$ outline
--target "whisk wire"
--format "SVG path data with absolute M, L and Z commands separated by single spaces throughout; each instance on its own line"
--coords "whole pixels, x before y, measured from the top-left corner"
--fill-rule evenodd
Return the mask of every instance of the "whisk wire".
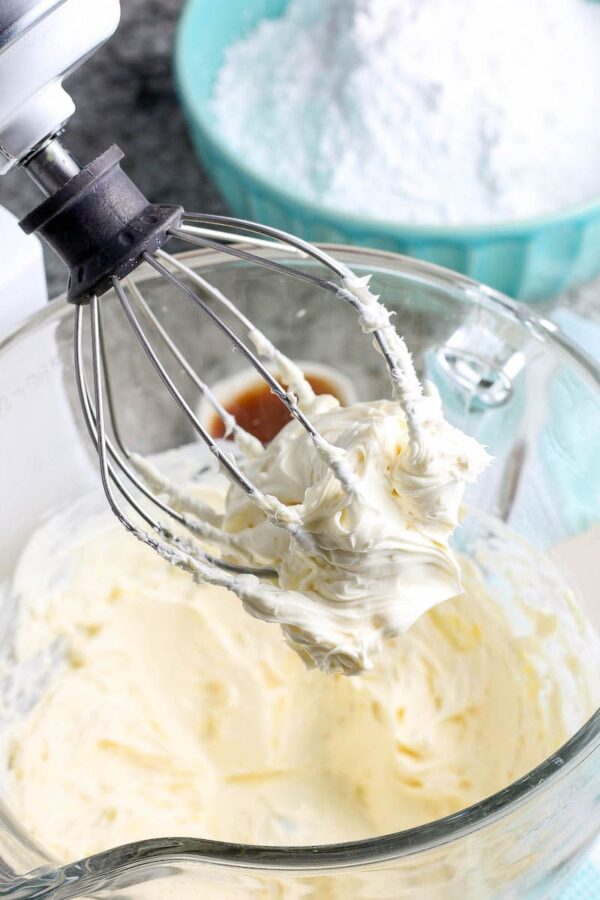
M 344 264 L 320 248 L 294 235 L 276 228 L 240 218 L 200 213 L 189 212 L 185 211 L 183 215 L 183 222 L 195 222 L 207 225 L 216 225 L 225 228 L 234 227 L 255 234 L 260 234 L 283 244 L 301 251 L 310 257 L 320 262 L 339 277 L 347 277 L 352 275 L 351 270 Z
M 224 241 L 227 243 L 236 243 L 241 244 L 248 240 L 247 235 L 230 231 L 224 232 L 220 230 L 186 224 L 182 224 L 179 229 L 187 234 L 196 234 L 201 237 L 215 238 L 220 241 Z M 254 246 L 269 248 L 271 249 L 276 248 L 304 258 L 308 255 L 305 252 L 286 243 L 272 239 L 267 240 L 253 237 L 252 242 Z
M 130 323 L 145 351 L 167 389 L 193 426 L 197 433 L 207 445 L 210 450 L 231 479 L 240 485 L 248 495 L 253 496 L 257 493 L 255 486 L 250 482 L 236 464 L 232 456 L 221 449 L 204 427 L 173 381 L 141 326 L 121 283 L 117 278 L 113 278 L 113 288 Z
M 234 484 L 239 485 L 255 504 L 272 523 L 286 530 L 306 548 L 315 549 L 313 540 L 304 532 L 297 512 L 284 504 L 276 496 L 263 494 L 247 477 L 239 467 L 233 456 L 221 449 L 202 424 L 173 381 L 140 324 L 119 279 L 113 278 L 113 286 L 122 307 L 136 335 L 166 388 L 221 466 L 224 472 Z M 190 290 L 184 285 L 179 283 L 181 289 Z M 159 265 L 161 270 L 165 268 Z
M 75 328 L 75 358 L 76 380 L 87 429 L 98 453 L 103 488 L 111 509 L 121 523 L 139 539 L 156 549 L 160 549 L 165 557 L 173 554 L 169 543 L 165 544 L 141 531 L 120 507 L 111 488 L 111 481 L 123 498 L 150 528 L 169 542 L 177 544 L 177 538 L 166 526 L 149 515 L 122 483 L 110 461 L 109 456 L 129 480 L 149 502 L 201 539 L 212 542 L 238 546 L 235 541 L 218 528 L 179 512 L 163 501 L 145 485 L 133 469 L 124 462 L 107 435 L 104 408 L 102 401 L 106 391 L 108 370 L 106 357 L 100 303 L 93 297 L 91 302 L 92 338 L 92 352 L 95 392 L 95 405 L 90 395 L 82 357 L 82 329 L 83 307 L 79 306 L 76 311 Z M 235 574 L 249 573 L 264 577 L 272 577 L 276 574 L 268 568 L 256 568 L 234 564 L 194 547 L 193 554 L 190 546 L 186 544 L 185 553 Z M 123 446 L 123 452 L 134 462 L 134 455 Z M 116 422 L 110 421 L 113 432 Z
M 193 283 L 197 285 L 231 313 L 249 332 L 256 330 L 254 325 L 228 297 L 217 288 L 188 266 L 180 259 L 167 253 L 160 248 L 155 254 L 155 258 L 163 260 L 166 266 L 175 268 L 184 274 Z
M 129 459 L 131 455 L 122 437 L 115 405 L 110 368 L 108 365 L 108 355 L 106 351 L 105 337 L 102 319 L 102 311 L 99 304 L 98 311 L 98 326 L 99 346 L 103 368 L 104 384 L 104 394 L 106 398 L 107 406 L 112 433 L 117 446 L 125 458 Z
M 82 304 L 77 307 L 75 331 L 76 376 L 86 425 L 97 450 L 103 487 L 111 509 L 124 527 L 175 563 L 185 565 L 186 558 L 234 573 L 247 573 L 270 578 L 276 575 L 272 570 L 234 564 L 213 555 L 196 541 L 223 547 L 237 547 L 237 538 L 222 528 L 223 517 L 202 499 L 190 498 L 150 463 L 128 448 L 119 425 L 98 296 L 93 295 L 90 304 L 94 397 L 90 394 L 82 358 Z M 306 414 L 304 403 L 315 395 L 299 368 L 284 356 L 228 297 L 196 271 L 160 248 L 141 254 L 141 258 L 181 295 L 196 306 L 244 357 L 309 436 L 316 452 L 349 496 L 356 490 L 356 477 L 345 450 L 328 443 Z M 298 510 L 263 492 L 242 470 L 236 458 L 214 439 L 166 367 L 156 344 L 157 339 L 225 425 L 225 435 L 233 437 L 249 458 L 263 451 L 261 443 L 239 425 L 181 351 L 146 300 L 135 277 L 124 281 L 113 275 L 110 282 L 126 318 L 161 381 L 229 480 L 240 487 L 271 522 L 289 532 L 309 554 L 322 555 L 312 536 L 304 528 Z M 319 287 L 354 307 L 362 318 L 366 305 L 343 282 L 354 277 L 351 271 L 320 248 L 273 228 L 239 219 L 185 213 L 181 228 L 168 228 L 168 234 L 194 244 L 229 255 Z M 269 257 L 264 252 L 271 247 L 318 261 L 341 280 L 342 284 Z M 393 377 L 396 362 L 386 329 L 374 328 L 374 336 Z M 232 233 L 223 234 L 217 229 L 232 226 L 251 233 L 251 237 L 235 234 L 257 249 L 256 253 L 231 243 Z M 215 303 L 222 307 L 248 335 L 243 339 L 215 309 Z M 197 540 L 191 542 L 160 520 L 188 530 Z M 149 528 L 147 534 L 130 516 L 130 510 Z M 149 327 L 142 326 L 140 315 Z
M 113 512 L 124 526 L 141 539 L 145 539 L 147 535 L 137 527 L 122 510 L 114 496 L 111 483 L 115 474 L 110 472 L 107 453 L 104 405 L 103 370 L 99 331 L 99 304 L 97 295 L 93 295 L 90 302 L 92 342 L 92 363 L 95 392 L 95 409 L 96 439 L 101 479 L 105 495 Z M 146 523 L 152 528 L 156 528 L 157 524 L 136 502 L 119 480 L 115 478 L 114 482 L 122 495 Z M 81 317 L 78 309 L 78 319 L 81 326 Z
M 184 212 L 183 225 L 170 233 L 190 243 L 217 250 L 229 255 L 244 259 L 301 280 L 312 283 L 334 295 L 354 308 L 360 315 L 363 311 L 360 300 L 348 290 L 342 288 L 336 282 L 321 278 L 301 270 L 230 245 L 226 242 L 219 244 L 207 237 L 200 236 L 197 231 L 187 233 L 185 222 L 194 222 L 210 225 L 233 226 L 252 233 L 261 234 L 271 238 L 275 247 L 286 246 L 300 252 L 322 264 L 340 278 L 353 278 L 353 273 L 349 268 L 322 249 L 286 232 L 273 227 L 233 217 Z M 389 339 L 379 327 L 373 330 L 373 337 L 387 366 L 394 384 L 398 384 L 401 379 L 393 348 Z M 265 242 L 260 240 L 260 245 L 264 246 Z
M 206 529 L 206 523 L 193 520 L 167 504 L 148 488 L 136 471 L 136 458 L 126 446 L 121 438 L 117 440 L 116 436 L 119 430 L 114 406 L 110 401 L 108 355 L 105 350 L 104 333 L 102 324 L 101 307 L 98 307 L 98 327 L 99 343 L 105 394 L 111 427 L 121 454 L 116 450 L 107 433 L 105 439 L 108 452 L 110 457 L 135 488 L 155 506 L 184 526 L 190 528 L 203 537 L 213 539 L 221 533 L 214 529 L 210 531 Z M 82 386 L 81 396 L 82 406 L 87 427 L 93 442 L 97 446 L 98 436 L 96 412 L 88 387 L 85 372 L 80 365 L 81 355 L 81 329 L 79 312 L 76 327 L 76 365 L 78 372 L 78 381 Z M 131 503 L 133 498 L 122 489 L 115 471 L 109 462 L 108 469 L 112 479 L 122 495 Z M 137 512 L 141 515 L 154 527 L 163 527 L 155 520 L 148 521 L 145 513 L 137 504 L 133 504 Z
M 261 376 L 273 392 L 288 410 L 291 416 L 299 422 L 318 446 L 322 447 L 326 442 L 297 404 L 294 395 L 284 389 L 263 364 L 257 356 L 209 306 L 201 297 L 178 279 L 164 266 L 155 258 L 147 254 L 146 260 L 167 280 L 181 293 L 202 309 L 216 325 L 240 351 Z M 215 288 L 206 281 L 206 287 L 213 297 L 215 294 Z M 335 476 L 339 473 L 330 466 Z
M 259 441 L 238 425 L 234 417 L 225 409 L 211 389 L 199 376 L 187 359 L 176 345 L 152 310 L 134 281 L 129 280 L 125 283 L 127 288 L 135 298 L 139 307 L 152 325 L 172 355 L 181 366 L 198 390 L 200 396 L 205 398 L 224 425 L 226 434 L 243 441 L 245 447 L 252 446 L 255 455 L 262 451 L 262 446 Z
M 312 284 L 323 289 L 330 290 L 329 282 L 304 270 L 291 267 L 279 262 L 275 262 L 267 257 L 261 257 L 240 247 L 220 243 L 207 237 L 201 237 L 197 233 L 193 234 L 181 229 L 173 229 L 169 234 L 182 240 L 200 247 L 220 251 L 243 260 L 257 264 L 293 278 Z

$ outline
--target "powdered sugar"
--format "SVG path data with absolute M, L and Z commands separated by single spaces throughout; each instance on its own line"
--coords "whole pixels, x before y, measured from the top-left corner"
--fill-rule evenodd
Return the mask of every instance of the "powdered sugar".
M 600 4 L 580 0 L 291 0 L 282 18 L 263 21 L 250 35 L 229 49 L 215 87 L 213 107 L 219 130 L 250 166 L 287 190 L 345 212 L 381 219 L 429 224 L 498 221 L 544 213 L 600 195 Z

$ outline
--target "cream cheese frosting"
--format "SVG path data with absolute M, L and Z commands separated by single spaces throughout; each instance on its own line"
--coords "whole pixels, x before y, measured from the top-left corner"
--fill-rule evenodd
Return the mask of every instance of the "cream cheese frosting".
M 23 670 L 24 690 L 32 692 L 32 661 L 60 652 L 40 697 L 25 696 L 10 726 L 5 792 L 17 819 L 59 860 L 68 861 L 130 841 L 172 834 L 241 842 L 292 845 L 361 839 L 422 824 L 472 804 L 509 784 L 556 750 L 591 714 L 600 700 L 600 657 L 598 639 L 552 568 L 542 582 L 545 560 L 520 544 L 512 598 L 490 595 L 479 564 L 460 557 L 463 593 L 425 612 L 409 631 L 385 642 L 373 669 L 351 679 L 307 668 L 274 628 L 245 614 L 236 596 L 216 586 L 200 586 L 106 519 L 80 524 L 70 518 L 50 520 L 33 538 L 21 560 L 13 586 L 21 605 L 15 652 L 15 671 Z M 507 543 L 489 547 L 481 565 L 500 571 L 515 556 Z M 65 549 L 65 529 L 75 537 Z
M 472 481 L 487 462 L 487 455 L 477 442 L 449 425 L 443 418 L 438 395 L 433 388 L 420 404 L 420 426 L 427 436 L 427 457 L 415 456 L 406 416 L 396 401 L 363 402 L 343 408 L 333 397 L 317 397 L 310 404 L 311 421 L 326 441 L 342 451 L 354 478 L 350 489 L 312 449 L 310 435 L 295 421 L 286 426 L 259 457 L 244 469 L 262 493 L 275 496 L 295 513 L 311 543 L 308 549 L 292 532 L 282 529 L 257 508 L 252 498 L 235 486 L 229 489 L 223 526 L 241 551 L 228 548 L 229 559 L 272 568 L 278 573 L 277 586 L 282 592 L 293 593 L 297 603 L 286 605 L 277 593 L 254 604 L 251 597 L 245 600 L 246 609 L 257 617 L 278 621 L 287 639 L 309 662 L 326 671 L 354 672 L 369 668 L 384 639 L 408 629 L 429 608 L 461 592 L 460 570 L 448 541 L 457 523 L 466 481 Z
M 391 323 L 392 315 L 369 288 L 369 277 L 360 278 L 347 271 L 337 292 L 339 299 L 353 306 L 363 332 L 373 336 L 374 346 L 384 358 L 389 371 L 393 398 L 343 407 L 333 396 L 316 396 L 297 364 L 283 356 L 262 333 L 248 323 L 251 343 L 285 385 L 272 384 L 272 389 L 288 399 L 293 418 L 262 453 L 253 442 L 250 454 L 245 450 L 249 437 L 229 427 L 240 457 L 220 448 L 228 469 L 239 466 L 239 483 L 232 479 L 223 517 L 210 509 L 189 527 L 196 539 L 215 540 L 227 562 L 273 574 L 271 579 L 225 571 L 204 557 L 193 539 L 182 538 L 158 549 L 167 560 L 191 573 L 196 580 L 233 590 L 253 617 L 279 624 L 285 637 L 308 664 L 329 672 L 355 674 L 371 667 L 383 641 L 410 627 L 427 609 L 461 592 L 459 569 L 448 540 L 456 527 L 466 483 L 474 481 L 490 460 L 479 443 L 450 425 L 444 418 L 439 396 L 433 384 L 421 385 L 408 348 Z M 138 457 L 131 459 L 150 486 L 183 512 L 198 515 L 198 502 Z

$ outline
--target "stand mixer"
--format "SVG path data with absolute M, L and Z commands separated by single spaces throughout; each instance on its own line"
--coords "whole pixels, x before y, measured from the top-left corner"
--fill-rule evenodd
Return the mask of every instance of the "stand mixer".
M 111 509 L 127 529 L 174 564 L 188 566 L 192 557 L 195 574 L 231 587 L 230 576 L 243 573 L 268 578 L 277 574 L 271 570 L 233 563 L 174 533 L 173 523 L 212 545 L 231 546 L 233 539 L 220 528 L 220 519 L 206 503 L 190 499 L 128 448 L 121 437 L 111 390 L 107 351 L 102 328 L 102 294 L 113 289 L 130 324 L 167 390 L 231 481 L 237 483 L 268 519 L 314 550 L 294 511 L 271 495 L 265 495 L 245 476 L 234 455 L 214 440 L 174 382 L 140 319 L 140 312 L 167 353 L 172 356 L 224 423 L 225 431 L 250 456 L 262 452 L 261 444 L 241 429 L 169 337 L 128 275 L 145 261 L 179 294 L 198 307 L 259 373 L 293 418 L 309 433 L 313 448 L 350 495 L 353 489 L 353 472 L 344 451 L 324 440 L 301 407 L 313 391 L 297 366 L 283 356 L 218 289 L 161 248 L 171 237 L 223 252 L 311 283 L 356 308 L 364 331 L 371 333 L 389 369 L 396 398 L 403 404 L 413 438 L 419 429 L 413 407 L 422 392 L 407 349 L 365 283 L 323 250 L 277 229 L 240 219 L 186 212 L 180 207 L 150 203 L 121 169 L 122 152 L 114 146 L 82 168 L 59 138 L 75 107 L 61 82 L 115 32 L 120 14 L 119 0 L 12 0 L 0 9 L 0 175 L 20 165 L 48 197 L 20 223 L 25 232 L 40 234 L 69 268 L 68 298 L 75 306 L 75 363 L 79 396 L 90 436 L 97 448 L 102 484 Z M 280 246 L 296 257 L 314 259 L 333 274 L 331 280 L 282 262 L 262 258 L 247 247 Z M 89 389 L 83 361 L 84 313 L 89 308 L 94 388 Z M 247 337 L 241 338 L 214 310 L 216 304 L 232 314 Z

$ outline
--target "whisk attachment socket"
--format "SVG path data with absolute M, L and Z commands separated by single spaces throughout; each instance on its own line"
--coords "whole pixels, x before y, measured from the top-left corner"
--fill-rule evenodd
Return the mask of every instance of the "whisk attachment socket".
M 112 287 L 112 277 L 123 278 L 140 264 L 144 253 L 153 253 L 167 241 L 170 231 L 180 226 L 183 213 L 182 207 L 151 204 L 120 167 L 123 152 L 114 145 L 86 166 L 22 220 L 20 224 L 26 233 L 39 233 L 69 268 L 68 300 L 75 303 L 85 303 L 93 294 L 101 295 Z

